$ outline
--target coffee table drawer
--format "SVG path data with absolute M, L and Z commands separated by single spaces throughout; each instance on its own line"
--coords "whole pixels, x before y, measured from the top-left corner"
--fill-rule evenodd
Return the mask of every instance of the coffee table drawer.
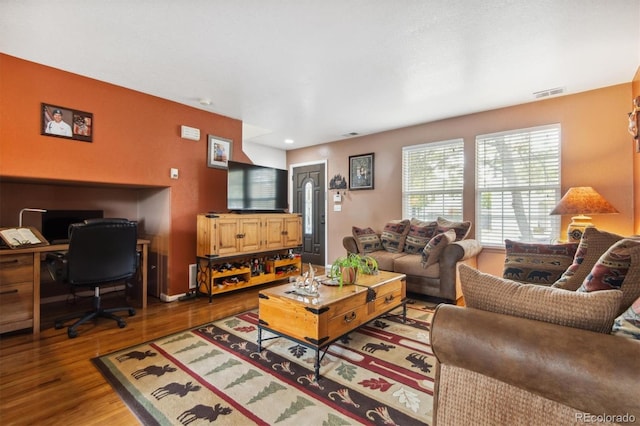
M 405 287 L 403 286 L 401 281 L 394 281 L 381 286 L 377 292 L 373 307 L 373 312 L 371 312 L 373 317 L 377 316 L 393 308 L 401 305 L 402 300 L 406 298 L 406 294 Z
M 329 319 L 327 326 L 327 330 L 329 341 L 336 339 L 362 325 L 367 322 L 370 316 L 366 305 L 362 305 L 345 312 L 343 312 Z

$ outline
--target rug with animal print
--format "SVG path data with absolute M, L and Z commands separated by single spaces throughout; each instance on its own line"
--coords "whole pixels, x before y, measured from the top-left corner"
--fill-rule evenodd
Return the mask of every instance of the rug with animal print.
M 249 311 L 196 328 L 93 359 L 93 362 L 143 424 L 178 425 L 222 424 L 227 425 L 352 425 L 357 424 L 422 425 L 431 423 L 435 364 L 429 341 L 429 335 L 432 310 L 416 302 L 407 306 L 407 321 L 403 324 L 400 308 L 388 315 L 372 321 L 331 344 L 322 358 L 319 381 L 314 380 L 315 351 L 284 337 L 263 341 L 263 350 L 259 353 L 257 344 L 258 318 L 257 310 Z M 274 335 L 263 331 L 263 339 Z

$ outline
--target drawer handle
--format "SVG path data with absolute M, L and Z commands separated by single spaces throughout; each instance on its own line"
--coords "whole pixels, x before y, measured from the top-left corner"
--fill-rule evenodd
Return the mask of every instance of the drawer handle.
M 0 296 L 3 295 L 11 294 L 16 293 L 18 293 L 18 289 L 11 289 L 13 290 L 9 290 L 0 292 Z
M 345 323 L 349 323 L 356 319 L 356 313 L 354 312 L 352 312 L 351 315 L 345 315 L 344 318 Z
M 0 262 L 0 264 L 8 264 L 17 263 L 20 261 L 17 259 L 14 259 L 10 260 L 5 260 Z
M 395 298 L 393 295 L 389 295 L 391 296 L 385 297 L 384 302 L 386 304 L 388 304 L 392 302 Z
M 240 233 L 242 234 L 237 234 L 236 237 L 237 239 L 241 239 L 245 237 L 246 234 L 244 234 Z

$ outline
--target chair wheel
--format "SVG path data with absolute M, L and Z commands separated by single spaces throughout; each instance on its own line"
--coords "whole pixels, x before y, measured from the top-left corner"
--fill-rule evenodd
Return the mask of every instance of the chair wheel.
M 69 338 L 74 338 L 78 336 L 77 331 L 70 329 L 69 329 L 67 333 Z
M 125 328 L 126 326 L 126 322 L 122 321 L 118 321 L 118 324 L 119 328 Z
M 136 313 L 135 309 L 130 309 L 128 310 L 129 316 L 134 316 Z

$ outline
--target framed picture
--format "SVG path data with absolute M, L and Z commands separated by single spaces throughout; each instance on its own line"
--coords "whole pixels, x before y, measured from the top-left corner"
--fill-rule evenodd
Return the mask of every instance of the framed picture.
M 211 168 L 215 168 L 228 169 L 228 161 L 232 159 L 232 142 L 231 140 L 214 136 L 208 134 L 208 157 L 207 166 Z
M 86 142 L 93 142 L 93 114 L 87 112 L 71 109 L 50 104 L 41 103 L 41 134 L 47 136 L 59 137 Z
M 374 153 L 368 153 L 370 154 L 365 154 L 353 156 L 349 156 L 349 190 L 355 190 L 374 189 Z

